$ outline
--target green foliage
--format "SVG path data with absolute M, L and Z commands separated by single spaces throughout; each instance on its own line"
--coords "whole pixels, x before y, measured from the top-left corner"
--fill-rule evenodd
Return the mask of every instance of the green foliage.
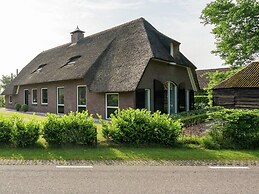
M 27 104 L 23 104 L 21 107 L 21 110 L 25 112 L 29 111 L 28 110 L 28 105 Z
M 206 95 L 196 95 L 194 96 L 194 100 L 195 106 L 194 104 L 195 109 L 201 109 L 206 108 L 209 104 L 208 105 L 209 101 L 207 93 Z
M 3 107 L 5 107 L 5 100 L 4 96 L 0 95 L 0 108 Z
M 17 103 L 15 104 L 15 108 L 18 112 L 20 110 L 22 106 L 20 105 L 22 104 Z
M 222 109 L 221 111 L 210 114 L 210 118 L 214 121 L 213 125 L 211 126 L 211 130 L 209 134 L 215 142 L 217 142 L 221 147 L 226 148 L 239 148 L 243 149 L 252 148 L 259 148 L 259 115 L 258 110 L 238 110 Z
M 2 75 L 2 78 L 0 80 L 0 90 L 2 87 L 5 91 L 6 88 L 11 82 L 14 78 L 14 77 L 7 75 Z
M 259 8 L 259 4 L 258 0 L 240 0 L 236 1 L 232 0 L 215 0 L 207 5 L 203 10 L 200 18 L 204 25 L 213 25 L 212 33 L 215 35 L 216 43 L 216 50 L 211 52 L 220 56 L 225 62 L 227 64 L 234 66 L 241 66 L 248 62 L 252 61 L 257 57 L 259 48 L 259 27 L 258 18 Z
M 175 121 L 167 115 L 156 112 L 152 114 L 148 111 L 144 109 L 136 109 L 128 108 L 130 109 L 119 110 L 114 114 L 111 115 L 111 122 L 101 121 L 103 129 L 103 135 L 106 139 L 110 139 L 115 142 L 119 143 L 134 144 L 152 144 L 173 145 L 181 132 L 181 128 L 182 124 L 179 120 Z
M 211 107 L 213 104 L 213 93 L 212 89 L 217 85 L 223 81 L 227 79 L 242 69 L 243 68 L 234 68 L 227 71 L 223 71 L 219 72 L 219 71 L 214 72 L 210 72 L 207 74 L 209 78 L 209 82 L 207 88 L 205 88 L 208 94 L 208 98 L 209 102 L 208 103 Z
M 95 125 L 91 114 L 90 116 L 87 111 L 82 112 L 84 113 L 80 113 L 78 112 L 74 113 L 72 112 L 67 115 L 61 116 L 63 117 L 53 114 L 49 114 L 47 115 L 47 119 L 44 124 L 43 131 L 43 136 L 48 143 L 53 144 L 65 144 L 88 145 L 92 145 L 97 143 L 97 129 Z
M 11 143 L 12 137 L 12 132 L 13 126 L 10 120 L 11 119 L 7 119 L 1 116 L 0 117 L 0 145 L 7 145 Z
M 19 147 L 26 147 L 30 146 L 35 145 L 38 139 L 39 139 L 40 132 L 40 126 L 38 122 L 34 119 L 31 120 L 27 122 L 24 122 L 23 118 L 17 117 L 12 118 L 12 119 L 14 123 L 13 138 L 14 144 Z
M 182 124 L 183 122 L 184 127 L 186 127 L 199 124 L 200 123 L 205 122 L 208 117 L 207 113 L 202 113 L 204 114 L 195 115 L 186 117 L 181 119 Z

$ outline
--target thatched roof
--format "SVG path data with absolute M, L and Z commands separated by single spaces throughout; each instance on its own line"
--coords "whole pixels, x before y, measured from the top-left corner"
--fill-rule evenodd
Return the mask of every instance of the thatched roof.
M 198 80 L 200 88 L 203 89 L 207 87 L 209 82 L 208 72 L 209 73 L 216 72 L 216 71 L 220 72 L 224 72 L 230 70 L 230 68 L 228 67 L 226 68 L 218 68 L 210 69 L 196 70 Z
M 155 58 L 179 64 L 187 67 L 196 68 L 189 60 L 180 53 L 180 58 L 174 59 L 170 54 L 170 43 L 180 44 L 180 43 L 160 33 L 150 24 L 143 18 L 138 19 L 96 34 L 84 38 L 80 40 L 75 44 L 68 43 L 41 53 L 37 56 L 26 66 L 22 70 L 8 88 L 2 93 L 6 95 L 12 94 L 15 85 L 24 85 L 65 80 L 84 79 L 90 91 L 99 92 L 113 92 L 134 91 L 138 84 L 150 59 Z M 73 60 L 76 58 L 75 63 L 69 63 L 69 60 Z
M 217 85 L 214 89 L 229 88 L 259 88 L 259 62 L 253 62 L 245 68 L 241 70 L 226 80 Z

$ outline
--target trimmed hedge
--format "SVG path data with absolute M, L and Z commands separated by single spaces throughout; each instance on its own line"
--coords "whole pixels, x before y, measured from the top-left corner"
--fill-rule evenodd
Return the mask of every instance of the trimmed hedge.
M 130 109 L 119 110 L 111 115 L 111 122 L 101 121 L 103 130 L 103 136 L 107 139 L 111 140 L 117 143 L 134 144 L 154 144 L 171 145 L 175 144 L 177 138 L 180 134 L 182 125 L 179 120 L 174 120 L 167 115 L 159 112 L 152 113 L 144 109 L 136 109 L 128 108 Z
M 44 124 L 43 131 L 43 136 L 48 143 L 51 144 L 60 144 L 58 145 L 64 144 L 87 145 L 92 145 L 97 144 L 97 128 L 94 124 L 93 118 L 91 114 L 90 116 L 87 111 L 86 111 L 82 113 L 76 112 L 77 113 L 72 112 L 67 115 L 61 116 L 54 114 L 49 114 L 47 115 L 47 119 Z
M 11 119 L 7 119 L 1 116 L 0 119 L 0 145 L 7 145 L 11 144 L 12 138 L 12 133 L 13 125 L 10 120 Z

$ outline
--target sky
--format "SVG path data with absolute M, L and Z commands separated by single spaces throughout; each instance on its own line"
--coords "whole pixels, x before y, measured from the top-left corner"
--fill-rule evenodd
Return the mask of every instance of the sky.
M 1 62 L 0 75 L 9 75 L 16 72 L 16 68 L 20 71 L 24 67 L 35 57 L 40 53 L 45 50 L 70 42 L 70 32 L 76 29 L 77 24 L 81 30 L 85 31 L 85 36 L 91 35 L 138 18 L 143 17 L 157 29 L 164 34 L 182 43 L 179 50 L 199 69 L 204 69 L 222 67 L 223 61 L 217 56 L 211 54 L 211 50 L 215 49 L 214 41 L 214 37 L 211 33 L 211 26 L 205 26 L 201 24 L 199 19 L 202 9 L 212 0 L 107 0 L 16 0 L 1 1 L 0 16 L 0 34 L 1 40 L 0 44 L 1 56 Z

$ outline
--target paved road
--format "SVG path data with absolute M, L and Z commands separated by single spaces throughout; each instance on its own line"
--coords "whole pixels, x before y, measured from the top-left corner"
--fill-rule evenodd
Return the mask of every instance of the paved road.
M 251 194 L 255 193 L 259 194 L 259 167 L 257 166 L 246 169 L 212 169 L 206 166 L 200 167 L 161 166 L 93 166 L 93 168 L 67 168 L 52 166 L 42 166 L 32 165 L 28 166 L 22 165 L 18 165 L 12 166 L 3 164 L 0 168 L 0 193 L 8 194 L 9 193 L 98 193 L 121 193 L 125 194 L 130 193 L 197 193 L 247 193 Z

